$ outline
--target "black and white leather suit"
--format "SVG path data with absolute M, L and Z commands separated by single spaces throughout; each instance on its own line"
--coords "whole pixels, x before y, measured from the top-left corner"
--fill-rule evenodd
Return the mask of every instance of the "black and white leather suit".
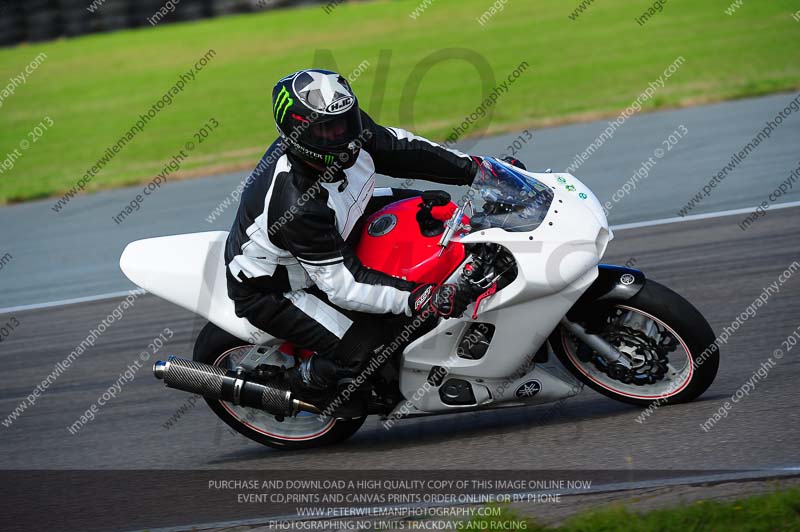
M 353 244 L 359 233 L 362 220 L 388 203 L 419 193 L 399 188 L 375 188 L 375 173 L 401 178 L 417 178 L 449 185 L 469 185 L 479 169 L 478 163 L 467 154 L 451 150 L 401 129 L 379 126 L 362 110 L 363 146 L 354 165 L 321 179 L 322 172 L 311 167 L 287 150 L 281 139 L 276 140 L 263 156 L 242 196 L 240 205 L 226 244 L 228 292 L 235 305 L 237 315 L 272 335 L 337 360 L 340 364 L 354 369 L 363 362 L 373 344 L 381 342 L 379 321 L 388 314 L 411 316 L 409 296 L 415 284 L 363 266 L 353 252 Z

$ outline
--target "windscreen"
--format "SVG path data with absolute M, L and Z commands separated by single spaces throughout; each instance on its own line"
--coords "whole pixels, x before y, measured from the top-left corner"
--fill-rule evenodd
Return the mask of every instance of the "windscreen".
M 534 230 L 541 224 L 550 208 L 554 196 L 551 188 L 522 172 L 504 165 L 492 158 L 486 158 L 483 178 L 479 175 L 472 184 L 471 196 L 475 205 L 475 213 L 471 220 L 472 229 L 479 230 L 495 227 L 514 232 L 528 232 Z

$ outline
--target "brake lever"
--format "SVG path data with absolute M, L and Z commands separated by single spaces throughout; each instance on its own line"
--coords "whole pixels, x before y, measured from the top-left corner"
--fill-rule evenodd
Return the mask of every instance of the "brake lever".
M 477 319 L 479 308 L 483 300 L 493 295 L 497 292 L 497 283 L 495 280 L 487 290 L 477 297 L 475 301 L 474 306 L 472 317 L 473 321 Z
M 474 306 L 472 317 L 473 320 L 477 319 L 479 308 L 483 301 L 493 295 L 497 292 L 498 282 L 502 275 L 512 268 L 509 267 L 493 277 L 489 283 L 488 288 L 477 297 L 475 301 Z

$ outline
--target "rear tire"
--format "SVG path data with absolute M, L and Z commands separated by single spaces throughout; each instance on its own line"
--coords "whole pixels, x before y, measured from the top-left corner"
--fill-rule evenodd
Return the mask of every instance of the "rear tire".
M 304 449 L 334 444 L 351 437 L 362 425 L 367 417 L 346 420 L 334 419 L 318 434 L 310 434 L 304 437 L 295 437 L 289 438 L 266 434 L 264 430 L 256 430 L 247 426 L 238 418 L 231 413 L 221 401 L 213 399 L 205 399 L 211 410 L 229 426 L 246 437 L 257 442 L 277 449 L 288 450 Z M 214 365 L 227 353 L 234 349 L 248 346 L 248 344 L 211 323 L 207 323 L 200 332 L 194 346 L 193 360 L 204 363 Z M 284 423 L 288 423 L 292 420 L 288 418 Z
M 625 385 L 620 381 L 619 389 L 614 389 L 613 379 L 605 379 L 601 372 L 593 371 L 592 362 L 582 361 L 577 355 L 574 342 L 564 327 L 557 327 L 549 338 L 555 354 L 572 373 L 589 387 L 606 396 L 633 405 L 642 406 L 685 403 L 693 400 L 705 392 L 712 383 L 717 373 L 719 365 L 719 349 L 715 342 L 715 334 L 706 320 L 694 306 L 681 296 L 663 285 L 648 279 L 640 292 L 631 299 L 620 301 L 590 303 L 588 307 L 580 309 L 581 315 L 604 315 L 617 309 L 632 310 L 641 315 L 646 315 L 670 329 L 688 356 L 685 382 L 675 382 L 674 389 L 659 394 L 647 395 L 647 385 L 638 386 L 642 390 L 638 395 L 631 385 Z

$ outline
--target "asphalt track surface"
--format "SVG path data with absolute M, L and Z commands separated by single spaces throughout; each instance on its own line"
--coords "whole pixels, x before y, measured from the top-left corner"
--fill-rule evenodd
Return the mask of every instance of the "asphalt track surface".
M 800 270 L 736 332 L 722 351 L 721 369 L 714 385 L 696 403 L 660 409 L 642 425 L 635 421 L 640 410 L 610 400 L 588 390 L 567 404 L 552 423 L 537 424 L 537 415 L 547 412 L 548 406 L 404 421 L 388 431 L 372 418 L 346 445 L 300 453 L 274 452 L 228 432 L 202 404 L 191 410 L 169 430 L 162 426 L 190 395 L 167 389 L 144 366 L 118 396 L 101 409 L 96 418 L 73 436 L 66 430 L 121 374 L 166 326 L 175 332 L 161 356 L 171 353 L 190 356 L 192 340 L 202 323 L 191 314 L 153 296 L 144 296 L 53 384 L 35 404 L 3 432 L 0 468 L 212 468 L 277 469 L 294 468 L 353 469 L 507 468 L 632 468 L 737 469 L 800 466 L 797 443 L 800 433 L 796 403 L 800 365 L 790 352 L 758 387 L 709 433 L 699 427 L 761 364 L 799 324 Z M 800 253 L 800 207 L 772 212 L 743 234 L 736 225 L 737 216 L 620 231 L 613 242 L 608 261 L 622 263 L 633 257 L 648 276 L 675 289 L 698 307 L 719 335 Z M 18 313 L 19 326 L 3 344 L 0 409 L 5 417 L 97 323 L 119 304 L 117 299 Z
M 109 504 L 110 495 L 123 509 L 101 511 L 101 527 L 96 519 L 71 523 L 75 530 L 139 528 L 262 517 L 265 512 L 230 502 L 213 513 L 177 496 L 190 481 L 179 469 L 261 471 L 267 474 L 303 469 L 307 478 L 331 470 L 500 470 L 613 470 L 609 476 L 626 478 L 633 473 L 667 469 L 680 478 L 682 471 L 761 470 L 765 476 L 798 466 L 800 427 L 796 405 L 800 365 L 792 350 L 710 432 L 699 427 L 738 390 L 800 324 L 796 300 L 800 295 L 800 271 L 786 281 L 753 318 L 746 319 L 722 350 L 722 363 L 715 384 L 695 403 L 661 408 L 641 424 L 636 421 L 641 411 L 586 390 L 553 413 L 551 405 L 407 420 L 387 431 L 372 417 L 349 442 L 323 449 L 290 453 L 270 450 L 231 433 L 200 402 L 168 430 L 164 425 L 188 396 L 162 387 L 145 366 L 129 384 L 74 436 L 67 429 L 166 326 L 176 333 L 168 352 L 187 355 L 200 323 L 188 313 L 150 296 L 144 296 L 10 428 L 3 427 L 0 469 L 41 469 L 53 492 L 43 491 L 55 509 L 75 511 L 75 504 L 59 504 L 63 475 L 51 470 L 124 469 L 167 469 L 144 482 L 131 478 L 105 482 L 97 504 Z M 648 274 L 685 295 L 704 313 L 717 333 L 730 324 L 798 257 L 800 208 L 789 208 L 770 213 L 744 234 L 736 226 L 737 216 L 619 231 L 609 254 L 610 261 L 622 263 L 633 257 Z M 69 350 L 62 347 L 76 345 L 118 302 L 113 300 L 18 313 L 20 326 L 4 345 L 0 411 L 10 412 Z M 122 497 L 139 505 L 130 507 Z M 141 506 L 142 512 L 126 513 Z
M 277 452 L 230 433 L 200 402 L 168 429 L 164 424 L 190 396 L 163 387 L 145 367 L 74 436 L 67 429 L 167 326 L 175 334 L 159 357 L 171 353 L 188 356 L 202 322 L 179 308 L 145 294 L 25 412 L 8 427 L 0 427 L 0 470 L 174 470 L 163 474 L 175 484 L 176 470 L 443 470 L 499 469 L 652 471 L 785 470 L 800 466 L 796 383 L 800 377 L 796 352 L 789 350 L 762 381 L 707 433 L 700 426 L 749 379 L 800 325 L 800 271 L 743 323 L 723 348 L 719 375 L 710 389 L 692 404 L 660 408 L 642 423 L 636 421 L 641 411 L 586 390 L 554 413 L 548 406 L 405 420 L 388 432 L 373 418 L 350 440 L 339 446 L 295 453 Z M 678 291 L 698 307 L 718 333 L 736 319 L 800 254 L 800 208 L 771 210 L 745 232 L 737 226 L 744 214 L 616 231 L 605 262 L 635 262 L 646 274 Z M 637 117 L 577 172 L 605 200 L 676 126 L 686 124 L 691 134 L 673 158 L 665 157 L 639 189 L 617 205 L 610 216 L 616 224 L 671 216 L 698 190 L 789 97 L 779 96 Z M 15 240 L 14 261 L 0 272 L 3 307 L 48 301 L 46 296 L 77 297 L 127 288 L 106 271 L 129 237 L 109 247 L 113 234 L 99 224 L 114 225 L 103 213 L 112 198 L 125 197 L 125 190 L 81 198 L 95 209 L 74 208 L 53 221 L 35 213 L 36 203 L 0 209 L 3 229 L 11 223 L 30 237 Z M 0 325 L 14 318 L 19 324 L 0 345 L 0 416 L 3 420 L 61 360 L 119 304 L 120 298 L 0 314 Z M 756 205 L 797 166 L 798 119 L 793 117 L 693 213 Z M 212 228 L 202 219 L 208 209 L 192 209 L 190 193 L 205 197 L 205 205 L 216 204 L 238 179 L 228 177 L 224 187 L 209 179 L 176 184 L 153 198 L 152 209 L 120 232 L 131 238 Z M 235 507 L 199 512 L 183 501 L 184 507 L 140 515 L 136 521 L 112 521 L 116 508 L 107 509 L 105 528 L 143 528 L 241 518 Z M 580 151 L 603 128 L 586 124 L 539 132 L 532 149 L 538 161 L 552 156 L 550 136 L 575 140 L 561 153 Z M 136 501 L 159 487 L 133 483 L 105 488 Z M 180 203 L 157 206 L 168 195 L 184 193 Z M 44 258 L 47 266 L 36 266 L 31 254 Z M 32 291 L 30 277 L 45 284 Z M 72 529 L 94 530 L 87 521 Z M 93 273 L 104 281 L 90 282 Z

